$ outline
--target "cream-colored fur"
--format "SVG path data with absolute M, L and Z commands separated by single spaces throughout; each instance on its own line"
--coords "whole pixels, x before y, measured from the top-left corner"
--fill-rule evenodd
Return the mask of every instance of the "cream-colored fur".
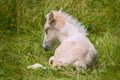
M 61 10 L 59 11 L 52 11 L 47 14 L 46 17 L 47 21 L 46 19 L 45 27 L 44 28 L 46 32 L 45 35 L 44 39 L 43 46 L 45 49 L 46 50 L 50 50 L 55 44 L 58 40 L 60 43 L 60 44 L 55 51 L 54 56 L 52 56 L 49 60 L 49 64 L 50 64 L 54 67 L 59 66 L 57 67 L 72 65 L 77 67 L 81 67 L 85 69 L 90 65 L 92 65 L 92 64 L 97 56 L 97 52 L 93 45 L 87 37 L 86 29 L 78 21 L 67 14 L 61 11 Z

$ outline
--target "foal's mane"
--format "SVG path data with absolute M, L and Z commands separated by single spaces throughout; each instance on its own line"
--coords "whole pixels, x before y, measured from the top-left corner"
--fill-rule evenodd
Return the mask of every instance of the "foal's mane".
M 74 18 L 70 15 L 62 11 L 57 11 L 59 12 L 55 11 L 51 11 L 54 13 L 52 14 L 59 15 L 65 19 L 67 21 L 72 24 L 77 28 L 78 28 L 79 32 L 84 35 L 87 35 L 87 32 L 85 28 L 78 20 Z

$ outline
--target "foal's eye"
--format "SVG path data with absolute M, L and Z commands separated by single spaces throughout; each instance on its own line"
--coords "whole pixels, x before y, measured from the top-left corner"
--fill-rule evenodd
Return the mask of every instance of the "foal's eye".
M 48 29 L 45 29 L 45 33 L 48 34 Z

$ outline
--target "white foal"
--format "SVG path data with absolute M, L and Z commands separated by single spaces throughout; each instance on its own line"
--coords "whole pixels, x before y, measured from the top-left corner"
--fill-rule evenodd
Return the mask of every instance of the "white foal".
M 46 21 L 44 29 L 45 29 L 45 35 L 43 43 L 43 46 L 46 51 L 51 50 L 52 48 L 58 40 L 60 43 L 60 44 L 55 51 L 54 56 L 52 56 L 49 60 L 49 64 L 52 64 L 53 67 L 58 66 L 58 67 L 72 65 L 77 67 L 81 67 L 85 69 L 89 66 L 94 62 L 96 57 L 97 57 L 97 52 L 93 45 L 87 37 L 86 34 L 86 28 L 85 30 L 83 25 L 82 27 L 81 25 L 78 21 L 67 14 L 63 12 L 61 10 L 59 11 L 53 11 L 49 12 L 46 16 Z

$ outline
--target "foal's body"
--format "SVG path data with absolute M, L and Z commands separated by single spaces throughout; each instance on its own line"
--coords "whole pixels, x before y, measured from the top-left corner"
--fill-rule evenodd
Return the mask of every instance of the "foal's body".
M 68 39 L 63 41 L 60 45 L 55 51 L 53 62 L 53 66 L 62 66 L 66 65 L 64 66 L 71 65 L 78 66 L 84 68 L 86 68 L 88 64 L 89 66 L 94 58 L 95 55 L 96 57 L 96 51 L 90 41 L 86 37 L 82 36 L 83 37 L 73 38 L 75 39 L 68 38 Z
M 65 13 L 64 13 L 61 11 L 53 11 L 49 13 L 48 12 L 46 19 L 47 17 L 47 20 L 45 24 L 45 30 L 46 32 L 43 44 L 43 48 L 44 46 L 45 50 L 49 50 L 51 47 L 51 46 L 55 44 L 56 40 L 60 42 L 60 44 L 56 50 L 55 51 L 54 56 L 53 56 L 49 59 L 49 63 L 52 64 L 53 67 L 57 66 L 59 67 L 64 66 L 71 65 L 79 67 L 85 68 L 85 69 L 95 61 L 93 60 L 97 57 L 97 53 L 94 47 L 90 41 L 87 37 L 86 35 L 86 31 L 83 26 L 82 26 L 74 19 L 70 17 Z

